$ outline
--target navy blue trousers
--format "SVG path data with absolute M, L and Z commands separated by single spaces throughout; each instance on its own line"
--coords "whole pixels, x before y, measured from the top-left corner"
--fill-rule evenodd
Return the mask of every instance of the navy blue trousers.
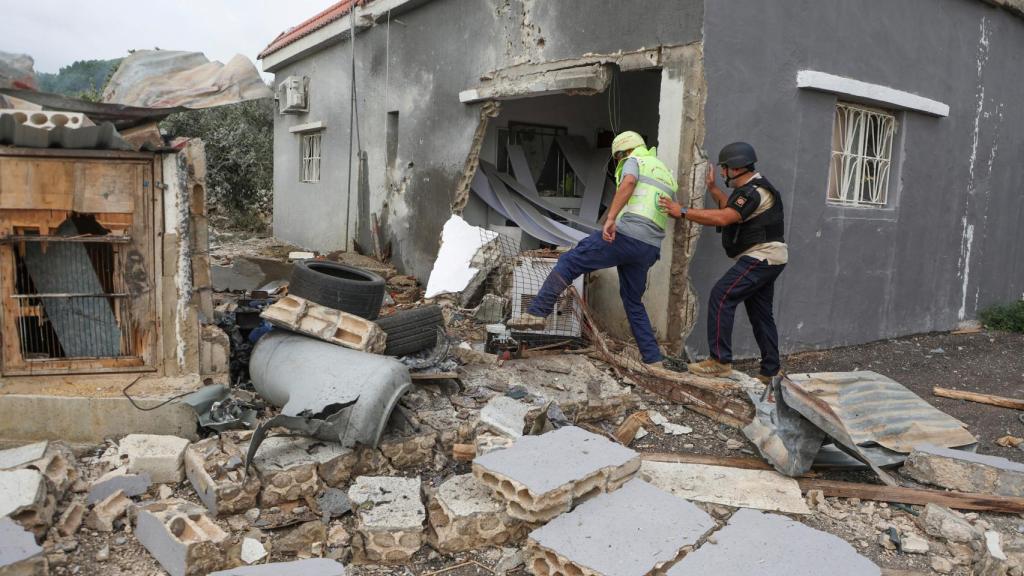
M 766 262 L 744 255 L 721 278 L 715 285 L 711 293 L 708 310 L 708 337 L 710 356 L 724 363 L 732 363 L 732 333 L 736 308 L 742 302 L 745 306 L 761 356 L 760 374 L 774 377 L 780 370 L 777 329 L 772 312 L 775 281 L 786 265 L 771 265 Z
M 620 285 L 620 295 L 631 329 L 644 362 L 648 363 L 660 361 L 662 357 L 649 318 L 642 302 L 646 286 L 648 269 L 660 258 L 660 248 L 618 233 L 612 243 L 604 241 L 600 230 L 581 241 L 577 246 L 560 256 L 554 269 L 548 276 L 528 310 L 530 314 L 545 317 L 552 313 L 557 297 L 582 274 L 616 266 Z

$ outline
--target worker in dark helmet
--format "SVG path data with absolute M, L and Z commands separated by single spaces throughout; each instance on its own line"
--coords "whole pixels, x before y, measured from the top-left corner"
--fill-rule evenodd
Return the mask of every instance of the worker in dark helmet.
M 788 250 L 784 240 L 784 217 L 781 196 L 777 189 L 755 169 L 757 158 L 752 146 L 743 142 L 735 142 L 724 147 L 719 154 L 718 167 L 727 187 L 732 188 L 732 193 L 727 195 L 717 185 L 713 166 L 709 168 L 706 178 L 707 189 L 719 207 L 715 209 L 686 209 L 670 199 L 662 198 L 660 203 L 672 217 L 720 228 L 725 253 L 736 261 L 714 286 L 709 299 L 707 332 L 710 358 L 687 366 L 690 372 L 706 376 L 725 376 L 732 371 L 732 331 L 736 307 L 742 302 L 745 306 L 761 355 L 759 379 L 767 382 L 780 371 L 778 335 L 773 315 L 774 284 L 788 262 Z

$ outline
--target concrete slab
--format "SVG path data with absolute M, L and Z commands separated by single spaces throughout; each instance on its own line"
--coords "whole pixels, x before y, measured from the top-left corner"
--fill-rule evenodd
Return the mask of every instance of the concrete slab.
M 46 497 L 46 488 L 42 474 L 35 469 L 25 469 L 21 470 L 0 471 L 0 517 L 11 515 L 28 508 L 40 505 Z
M 980 454 L 926 444 L 915 447 L 908 457 L 902 470 L 917 481 L 945 488 L 967 492 L 986 493 L 1017 497 L 1024 496 L 1024 465 L 1001 457 Z
M 574 502 L 596 493 L 615 490 L 633 476 L 640 467 L 639 454 L 607 439 L 574 426 L 568 426 L 537 436 L 524 436 L 509 447 L 479 456 L 473 460 L 473 474 L 501 499 L 508 503 L 508 511 L 513 517 L 531 522 L 547 520 L 569 510 Z
M 43 441 L 0 451 L 0 470 L 6 470 L 19 467 L 30 462 L 37 460 L 43 457 L 49 442 Z
M 4 377 L 0 383 L 0 440 L 16 442 L 47 440 L 64 440 L 71 443 L 96 444 L 108 438 L 131 433 L 167 434 L 192 439 L 197 439 L 196 415 L 188 405 L 173 402 L 150 411 L 137 410 L 121 392 L 138 374 L 117 374 L 113 375 L 67 376 Z M 136 402 L 142 407 L 153 407 L 178 394 L 193 391 L 203 386 L 198 375 L 177 378 L 148 376 L 139 381 L 131 391 Z
M 599 495 L 578 506 L 574 511 L 558 517 L 529 535 L 527 547 L 531 555 L 526 565 L 535 575 L 574 574 L 612 576 L 643 576 L 661 568 L 676 559 L 716 525 L 714 519 L 693 504 L 680 499 L 641 480 L 634 479 L 615 492 Z
M 833 535 L 813 529 L 783 516 L 742 508 L 730 518 L 728 525 L 714 534 L 715 544 L 707 543 L 689 554 L 667 572 L 667 576 L 686 576 L 694 574 L 709 574 L 724 575 L 756 573 L 760 576 L 819 576 L 826 573 L 832 576 L 878 576 L 882 573 L 877 566 L 856 552 L 850 544 Z
M 148 473 L 152 482 L 159 483 L 178 483 L 184 479 L 184 453 L 190 443 L 188 439 L 167 435 L 139 434 L 129 434 L 118 443 L 118 451 L 122 461 L 127 461 L 127 472 L 136 474 Z
M 751 508 L 797 514 L 807 514 L 811 512 L 807 505 L 796 480 L 768 470 L 751 470 L 695 464 L 644 461 L 641 466 L 639 476 L 656 487 L 686 500 L 707 502 L 742 508 Z
M 35 536 L 13 520 L 3 516 L 0 520 L 0 574 L 25 575 L 46 574 L 46 562 L 43 549 L 36 543 Z
M 281 562 L 252 566 L 246 566 L 233 568 L 210 573 L 208 576 L 340 576 L 345 576 L 345 566 L 333 560 L 322 558 L 314 558 L 288 562 Z

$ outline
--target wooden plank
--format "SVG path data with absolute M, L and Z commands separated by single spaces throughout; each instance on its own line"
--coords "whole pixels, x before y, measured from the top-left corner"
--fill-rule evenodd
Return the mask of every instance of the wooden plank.
M 632 443 L 641 427 L 645 424 L 650 424 L 650 419 L 647 411 L 639 411 L 632 414 L 627 417 L 618 428 L 614 434 L 615 437 L 620 444 L 627 446 Z
M 638 377 L 637 381 L 639 386 L 651 392 L 684 406 L 689 409 L 719 422 L 735 428 L 742 428 L 751 422 L 754 416 L 754 409 L 752 405 L 739 399 L 723 394 L 691 387 L 685 384 L 652 378 Z
M 36 148 L 1 147 L 0 152 L 0 157 L 28 157 L 62 159 L 75 158 L 106 159 L 120 159 L 149 160 L 155 156 L 154 152 L 110 150 L 98 150 L 51 148 L 42 149 Z
M 797 478 L 802 491 L 821 490 L 825 496 L 850 498 L 916 505 L 924 505 L 931 503 L 959 510 L 988 511 L 1010 513 L 1024 513 L 1024 498 L 975 493 L 956 492 L 919 488 L 911 488 L 807 478 Z
M 757 457 L 742 457 L 706 455 L 691 453 L 641 453 L 642 460 L 657 462 L 675 463 L 696 464 L 715 466 L 721 466 L 754 470 L 773 470 L 772 466 L 767 462 Z
M 961 400 L 1019 410 L 1024 410 L 1024 400 L 1019 400 L 1011 398 L 979 393 L 949 389 L 938 387 L 933 387 L 933 394 L 942 397 Z
M 463 444 L 457 443 L 453 445 L 452 452 L 453 460 L 465 462 L 471 461 L 475 458 L 476 452 L 475 446 L 472 444 Z
M 444 379 L 458 379 L 459 377 L 458 372 L 437 372 L 435 373 L 410 373 L 410 376 L 413 381 L 437 380 Z
M 79 161 L 74 164 L 74 210 L 78 212 L 93 213 L 103 212 L 114 213 L 134 213 L 136 197 L 142 186 L 139 176 L 140 163 L 134 162 L 91 161 Z
M 73 206 L 74 182 L 74 164 L 68 161 L 31 159 L 0 158 L 0 209 L 71 210 Z

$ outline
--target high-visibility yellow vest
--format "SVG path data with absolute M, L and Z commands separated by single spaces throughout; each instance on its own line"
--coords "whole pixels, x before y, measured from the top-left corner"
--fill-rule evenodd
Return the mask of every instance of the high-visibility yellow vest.
M 619 162 L 616 171 L 616 186 L 621 184 L 623 167 L 627 158 L 636 158 L 639 168 L 639 176 L 632 195 L 617 217 L 617 222 L 625 213 L 633 213 L 644 217 L 652 221 L 663 230 L 667 227 L 668 215 L 659 207 L 658 198 L 664 195 L 674 200 L 677 184 L 671 172 L 656 156 L 656 148 L 637 147 L 631 152 L 630 156 Z

